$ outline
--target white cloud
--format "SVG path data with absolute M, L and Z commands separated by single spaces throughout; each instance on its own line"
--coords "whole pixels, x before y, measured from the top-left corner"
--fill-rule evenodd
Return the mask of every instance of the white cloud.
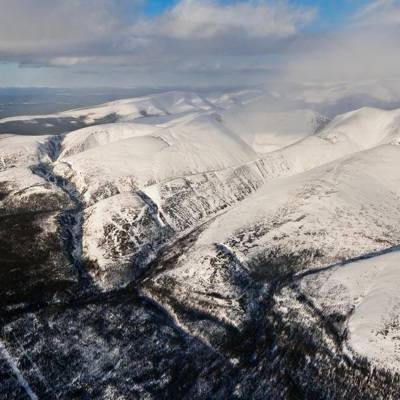
M 190 58 L 193 64 L 198 63 L 202 65 L 208 62 L 207 58 L 229 54 L 239 58 L 251 54 L 265 55 L 270 51 L 277 49 L 283 40 L 294 37 L 302 26 L 310 22 L 314 16 L 314 10 L 290 6 L 285 0 L 252 0 L 247 2 L 239 1 L 229 4 L 224 4 L 210 0 L 182 0 L 174 7 L 155 19 L 147 19 L 139 8 L 144 5 L 145 0 L 0 0 L 0 60 L 55 66 L 75 66 L 81 64 L 86 64 L 152 66 L 157 63 L 162 67 L 175 65 L 181 60 Z M 126 18 L 123 7 L 128 4 L 137 3 L 137 19 Z
M 396 25 L 400 25 L 400 0 L 373 0 L 365 7 L 361 11 L 355 15 L 354 20 L 358 25 L 363 26 L 378 26 L 380 27 L 385 26 Z
M 287 2 L 258 1 L 240 2 L 222 6 L 215 1 L 207 0 L 182 0 L 176 7 L 159 18 L 152 27 L 157 33 L 178 39 L 186 40 L 191 39 L 205 39 L 228 35 L 244 35 L 250 38 L 287 37 L 297 33 L 299 27 L 310 22 L 315 17 L 315 10 L 291 7 Z
M 34 55 L 41 56 L 49 54 L 61 55 L 73 51 L 81 51 L 86 50 L 100 42 L 104 42 L 120 24 L 120 16 L 114 3 L 110 0 L 0 0 L 0 53 L 2 57 L 11 56 L 27 57 Z
M 300 42 L 296 51 L 289 56 L 285 70 L 285 78 L 299 82 L 359 82 L 369 80 L 384 80 L 400 78 L 400 55 L 399 51 L 400 23 L 400 1 L 394 0 L 377 0 L 370 3 L 355 16 L 350 24 L 338 31 L 322 36 L 310 38 L 306 41 Z
M 295 0 L 255 0 L 226 2 L 221 0 L 181 0 L 172 8 L 155 18 L 144 17 L 143 8 L 146 0 L 0 0 L 0 61 L 14 61 L 26 66 L 49 66 L 60 75 L 62 68 L 89 77 L 88 71 L 98 71 L 98 77 L 120 76 L 127 80 L 147 76 L 149 83 L 165 81 L 169 84 L 208 81 L 211 85 L 224 79 L 242 83 L 282 79 L 300 82 L 329 82 L 395 78 L 400 75 L 400 58 L 398 51 L 398 39 L 400 35 L 400 0 L 371 0 L 347 25 L 327 34 L 305 32 L 304 28 L 316 18 L 316 9 L 295 6 Z M 136 6 L 136 14 L 126 13 L 126 7 Z

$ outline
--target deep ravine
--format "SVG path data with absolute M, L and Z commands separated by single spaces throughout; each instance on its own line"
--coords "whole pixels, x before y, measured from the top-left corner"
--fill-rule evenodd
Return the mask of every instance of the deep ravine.
M 42 161 L 38 164 L 31 167 L 31 171 L 35 174 L 43 178 L 49 183 L 58 187 L 67 195 L 71 202 L 72 206 L 65 210 L 62 210 L 58 218 L 60 232 L 60 236 L 63 242 L 66 255 L 68 259 L 78 272 L 82 286 L 87 286 L 90 281 L 89 277 L 83 265 L 82 254 L 82 240 L 83 218 L 84 207 L 79 193 L 72 183 L 62 177 L 55 174 L 53 170 L 53 163 L 57 161 L 61 152 L 63 136 L 52 136 L 42 148 L 42 151 L 47 154 L 51 162 Z

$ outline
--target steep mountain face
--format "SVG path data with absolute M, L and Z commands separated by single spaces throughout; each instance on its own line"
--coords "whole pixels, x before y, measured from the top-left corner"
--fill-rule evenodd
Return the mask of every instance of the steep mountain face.
M 60 135 L 41 136 L 7 134 L 0 139 L 0 297 L 0 394 L 6 398 L 216 398 L 257 399 L 328 398 L 381 399 L 396 398 L 400 386 L 397 355 L 397 247 L 400 241 L 400 112 L 365 108 L 328 120 L 308 110 L 261 115 L 258 124 L 249 116 L 259 111 L 259 93 L 250 91 L 207 98 L 179 92 L 121 101 L 55 115 L 8 119 L 0 122 L 46 126 L 56 119 L 77 118 L 90 126 L 113 114 L 116 122 L 82 128 Z

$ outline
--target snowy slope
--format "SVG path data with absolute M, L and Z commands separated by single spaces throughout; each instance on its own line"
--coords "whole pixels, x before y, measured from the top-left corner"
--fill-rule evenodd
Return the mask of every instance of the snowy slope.
M 342 315 L 347 319 L 348 341 L 351 350 L 358 354 L 371 360 L 375 366 L 400 370 L 400 350 L 398 341 L 400 329 L 399 318 L 400 297 L 398 291 L 400 280 L 400 258 L 397 250 L 386 254 L 336 267 L 315 275 L 302 279 L 301 288 L 326 314 L 336 313 Z
M 31 136 L 9 135 L 0 135 L 0 171 L 13 167 L 25 166 L 34 164 L 47 157 L 44 148 L 44 144 L 48 141 L 48 136 Z
M 134 137 L 149 135 L 160 128 L 149 124 L 129 123 L 115 123 L 111 124 L 106 124 L 83 128 L 70 133 L 66 135 L 62 143 L 60 158 L 71 156 L 98 146 L 108 145 L 114 142 Z
M 86 209 L 83 216 L 84 221 L 82 229 L 83 233 L 82 244 L 83 252 L 91 263 L 96 263 L 97 268 L 91 272 L 98 284 L 104 287 L 117 286 L 133 280 L 141 271 L 141 267 L 145 266 L 157 256 L 157 248 L 172 236 L 173 232 L 170 227 L 165 224 L 156 207 L 144 194 L 124 193 L 105 199 Z
M 88 124 L 93 123 L 101 119 L 114 114 L 119 118 L 124 118 L 128 117 L 132 119 L 143 117 L 149 115 L 158 115 L 173 114 L 190 111 L 208 110 L 213 107 L 211 103 L 194 93 L 180 92 L 168 92 L 150 96 L 121 100 L 105 103 L 95 107 L 90 107 L 61 112 L 56 114 L 27 116 L 19 116 L 0 119 L 0 124 L 2 124 L 19 121 L 33 121 L 57 118 L 73 118 L 82 119 Z
M 384 144 L 398 144 L 400 136 L 400 110 L 388 111 L 368 108 L 364 108 L 356 111 L 337 116 L 318 133 L 307 137 L 293 144 L 275 152 L 264 155 L 262 159 L 267 160 L 274 156 L 279 155 L 288 165 L 288 167 L 292 173 L 299 173 L 329 162 L 347 155 L 375 147 Z
M 89 126 L 110 123 L 143 120 L 150 118 L 174 115 L 183 115 L 193 113 L 207 112 L 211 110 L 216 110 L 220 109 L 205 98 L 190 92 L 185 92 L 173 91 L 154 95 L 114 101 L 96 106 L 70 110 L 46 115 L 18 116 L 0 119 L 0 133 L 9 133 L 37 135 L 52 134 L 60 134 L 83 128 Z
M 269 111 L 266 105 L 261 100 L 245 107 L 239 106 L 230 108 L 221 114 L 225 124 L 233 130 L 247 142 L 256 151 L 260 153 L 265 153 L 283 148 L 317 132 L 326 125 L 328 119 L 317 112 L 307 109 L 296 109 L 288 111 Z
M 32 212 L 57 210 L 70 205 L 69 200 L 65 193 L 59 188 L 52 185 L 42 178 L 34 174 L 29 168 L 21 167 L 19 168 L 13 168 L 0 172 L 0 189 L 2 193 L 0 200 L 0 215 L 5 214 L 15 214 L 22 210 L 28 209 Z
M 234 208 L 214 220 L 200 235 L 189 251 L 182 255 L 174 269 L 158 275 L 153 282 L 156 291 L 162 288 L 168 287 L 174 299 L 215 316 L 236 325 L 242 323 L 248 311 L 239 301 L 246 292 L 246 287 L 242 287 L 244 281 L 233 276 L 250 274 L 262 281 L 272 274 L 269 268 L 276 268 L 281 262 L 288 271 L 325 266 L 346 259 L 393 246 L 400 242 L 400 146 L 385 145 L 347 157 L 296 176 L 280 179 L 265 185 Z M 214 301 L 213 293 L 221 293 L 218 302 Z
M 160 121 L 156 119 L 153 123 L 119 123 L 81 129 L 67 135 L 63 142 L 59 160 L 65 164 L 57 167 L 61 175 L 70 176 L 74 183 L 85 196 L 85 200 L 90 202 L 90 196 L 97 195 L 105 187 L 115 186 L 113 193 L 120 190 L 121 181 L 127 182 L 128 187 L 133 186 L 143 187 L 153 183 L 163 182 L 180 177 L 221 170 L 256 160 L 257 154 L 244 142 L 246 127 L 229 129 L 229 123 L 215 114 L 195 114 Z M 264 155 L 261 160 L 268 165 L 267 169 L 281 167 L 284 174 L 293 174 L 305 171 L 340 157 L 384 143 L 394 143 L 398 135 L 398 111 L 389 112 L 372 109 L 363 109 L 336 118 L 319 133 L 307 137 L 289 146 L 275 152 Z M 280 115 L 274 123 L 282 125 L 284 115 Z M 299 114 L 295 113 L 294 119 L 286 122 L 290 125 L 298 120 Z M 279 136 L 284 136 L 284 125 Z
M 334 143 L 345 140 L 354 143 L 362 149 L 367 149 L 383 143 L 388 143 L 399 138 L 400 134 L 400 110 L 387 111 L 374 108 L 367 108 L 367 107 L 337 117 L 329 124 L 319 136 Z
M 214 114 L 187 117 L 178 123 L 156 128 L 149 128 L 148 124 L 117 124 L 113 126 L 106 125 L 101 128 L 87 128 L 82 131 L 76 131 L 67 136 L 63 144 L 59 163 L 55 165 L 58 174 L 70 178 L 88 203 L 108 196 L 110 191 L 114 193 L 144 187 L 155 183 L 206 172 L 220 170 L 255 160 L 257 156 L 253 150 L 223 125 Z
M 258 102 L 262 100 L 265 96 L 265 91 L 261 89 L 250 89 L 246 90 L 242 90 L 231 92 L 225 93 L 221 93 L 209 94 L 207 97 L 208 100 L 218 107 L 226 110 L 231 108 L 235 106 L 245 107 Z

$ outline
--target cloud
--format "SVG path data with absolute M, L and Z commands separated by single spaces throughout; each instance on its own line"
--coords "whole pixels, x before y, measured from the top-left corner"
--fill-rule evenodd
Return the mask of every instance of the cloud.
M 2 59 L 14 57 L 26 58 L 35 56 L 40 57 L 56 55 L 64 55 L 74 52 L 83 52 L 106 42 L 109 37 L 118 27 L 120 23 L 119 11 L 112 0 L 0 0 L 0 52 Z
M 400 25 L 400 1 L 392 0 L 379 0 L 371 2 L 357 13 L 349 24 L 339 31 L 317 36 L 302 37 L 296 45 L 296 49 L 289 55 L 284 68 L 284 75 L 286 79 L 299 82 L 359 82 L 369 80 L 384 80 L 400 78 L 400 56 L 399 50 Z
M 71 74 L 89 77 L 88 71 L 99 71 L 92 77 L 103 85 L 108 80 L 114 83 L 120 79 L 131 84 L 175 84 L 258 83 L 274 82 L 284 88 L 283 81 L 317 83 L 356 82 L 397 78 L 400 73 L 400 56 L 398 52 L 398 39 L 400 35 L 400 0 L 371 0 L 344 24 L 324 33 L 308 29 L 319 15 L 315 7 L 298 7 L 298 0 L 180 0 L 157 17 L 147 17 L 145 11 L 146 0 L 0 0 L 0 62 L 15 62 L 25 67 L 20 76 L 32 66 L 52 71 L 53 76 L 65 76 L 71 79 Z
M 298 32 L 298 28 L 310 22 L 315 17 L 315 10 L 294 7 L 285 2 L 271 2 L 261 1 L 239 2 L 223 6 L 212 0 L 183 0 L 174 8 L 158 19 L 151 28 L 157 34 L 183 40 L 194 39 L 213 39 L 217 37 L 235 36 L 240 37 L 244 36 L 248 38 L 279 38 L 291 36 Z
M 359 12 L 354 16 L 354 22 L 360 26 L 368 27 L 396 26 L 400 25 L 400 0 L 373 0 Z
M 154 19 L 146 18 L 143 12 L 145 0 L 0 0 L 0 60 L 5 61 L 15 61 L 26 64 L 44 65 L 58 67 L 63 66 L 67 67 L 92 64 L 139 67 L 148 68 L 157 64 L 161 68 L 175 68 L 181 61 L 190 59 L 192 65 L 204 66 L 208 62 L 213 69 L 216 54 L 222 59 L 218 61 L 223 66 L 223 57 L 232 56 L 238 58 L 255 55 L 265 56 L 269 52 L 278 52 L 282 43 L 295 37 L 303 26 L 309 23 L 315 16 L 315 9 L 295 7 L 282 0 L 267 0 L 235 1 L 228 4 L 210 0 L 181 0 L 171 9 Z M 127 19 L 126 6 L 137 5 L 135 14 L 131 11 Z

